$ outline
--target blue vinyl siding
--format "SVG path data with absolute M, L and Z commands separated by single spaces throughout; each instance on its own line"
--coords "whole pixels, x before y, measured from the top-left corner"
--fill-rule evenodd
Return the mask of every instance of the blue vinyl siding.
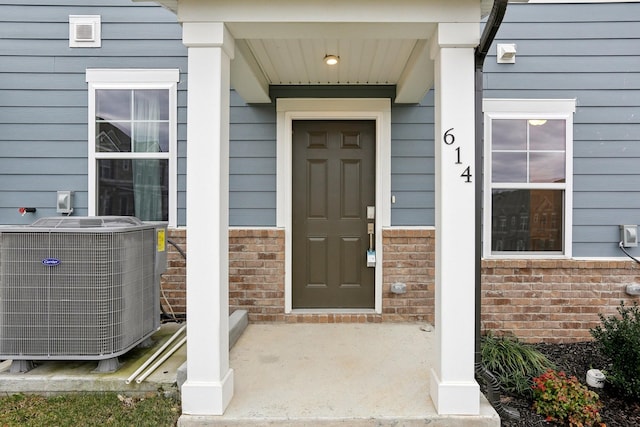
M 74 214 L 86 215 L 88 211 L 87 153 L 88 121 L 87 113 L 88 89 L 85 76 L 86 68 L 180 68 L 178 126 L 179 178 L 178 199 L 182 200 L 177 223 L 184 226 L 184 204 L 186 153 L 186 49 L 181 42 L 181 30 L 173 13 L 149 3 L 133 3 L 129 0 L 49 1 L 24 0 L 18 1 L 0 0 L 0 224 L 28 224 L 40 217 L 55 215 L 56 190 L 74 190 Z M 68 15 L 101 15 L 102 48 L 68 48 Z M 37 207 L 37 213 L 19 216 L 18 207 Z
M 640 224 L 640 98 L 640 3 L 608 3 L 604 4 L 510 4 L 503 24 L 498 33 L 496 42 L 517 43 L 516 64 L 496 64 L 495 43 L 485 63 L 484 72 L 485 98 L 576 98 L 577 108 L 574 117 L 574 132 L 573 247 L 573 255 L 577 257 L 614 257 L 623 256 L 617 245 L 619 238 L 618 224 Z M 633 250 L 634 255 L 640 255 L 640 250 Z
M 275 105 L 247 105 L 236 92 L 231 92 L 230 131 L 229 221 L 231 226 L 276 226 L 276 116 Z
M 391 193 L 395 200 L 391 210 L 391 226 L 414 226 L 435 225 L 435 207 L 434 190 L 435 186 L 434 161 L 434 106 L 432 90 L 419 105 L 406 105 L 396 104 L 392 106 L 391 147 Z

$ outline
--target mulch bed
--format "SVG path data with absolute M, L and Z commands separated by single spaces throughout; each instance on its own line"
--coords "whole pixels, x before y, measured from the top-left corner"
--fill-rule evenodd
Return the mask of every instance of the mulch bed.
M 534 346 L 547 356 L 561 370 L 570 375 L 575 375 L 582 383 L 586 385 L 586 372 L 590 369 L 604 369 L 606 365 L 604 360 L 597 350 L 593 342 L 581 342 L 583 343 L 559 344 L 538 344 Z M 602 389 L 594 389 L 600 397 L 603 407 L 601 411 L 602 421 L 608 427 L 621 427 L 640 426 L 640 402 L 624 399 L 616 395 L 612 389 L 606 387 Z M 502 427 L 554 426 L 558 424 L 546 422 L 543 416 L 536 414 L 532 409 L 532 399 L 507 395 L 502 398 L 504 404 L 518 410 L 520 414 L 520 420 L 502 421 Z

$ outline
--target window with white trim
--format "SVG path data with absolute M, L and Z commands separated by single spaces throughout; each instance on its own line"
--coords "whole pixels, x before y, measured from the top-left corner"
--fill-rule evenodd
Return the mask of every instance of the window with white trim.
M 168 221 L 170 225 L 175 225 L 176 195 L 177 84 L 179 76 L 179 70 L 109 69 L 87 69 L 86 79 L 89 84 L 89 141 L 88 145 L 89 171 L 89 215 L 116 215 L 135 216 L 144 221 Z
M 485 256 L 571 256 L 571 245 L 573 114 L 575 110 L 575 100 L 544 100 L 484 99 L 483 106 L 485 121 L 485 167 L 483 248 Z

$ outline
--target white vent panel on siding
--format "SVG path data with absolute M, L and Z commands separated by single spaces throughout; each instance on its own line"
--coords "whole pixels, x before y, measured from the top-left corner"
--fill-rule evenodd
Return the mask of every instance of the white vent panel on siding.
M 101 47 L 101 19 L 100 15 L 69 15 L 69 47 Z

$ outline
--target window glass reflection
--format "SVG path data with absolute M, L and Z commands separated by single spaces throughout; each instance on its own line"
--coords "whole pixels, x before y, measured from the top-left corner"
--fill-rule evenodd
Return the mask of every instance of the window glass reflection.
M 527 120 L 492 120 L 492 146 L 494 150 L 526 150 L 527 148 L 526 142 L 527 142 Z
M 529 130 L 530 150 L 558 150 L 565 151 L 565 146 L 566 124 L 565 120 L 529 120 Z
M 131 120 L 131 90 L 110 90 L 103 89 L 95 91 L 96 103 L 96 120 L 103 120 L 107 121 L 120 120 Z
M 492 251 L 551 251 L 558 252 L 562 250 L 563 223 L 556 218 L 563 218 L 563 190 L 493 189 L 492 194 L 492 221 L 491 225 L 492 241 Z
M 527 182 L 527 157 L 526 152 L 507 153 L 501 152 L 499 153 L 493 153 L 492 164 L 492 182 Z
M 98 159 L 97 164 L 98 186 L 98 215 L 114 215 L 135 216 L 144 221 L 168 221 L 168 159 Z
M 100 122 L 96 124 L 96 151 L 101 152 L 131 152 L 131 124 L 128 122 Z
M 169 90 L 161 90 L 96 90 L 96 151 L 101 152 L 169 152 Z
M 557 153 L 553 152 L 549 153 L 544 152 L 540 153 L 532 152 L 530 155 L 530 174 L 529 181 L 540 183 L 544 182 L 549 183 L 556 183 L 565 182 L 565 152 Z

